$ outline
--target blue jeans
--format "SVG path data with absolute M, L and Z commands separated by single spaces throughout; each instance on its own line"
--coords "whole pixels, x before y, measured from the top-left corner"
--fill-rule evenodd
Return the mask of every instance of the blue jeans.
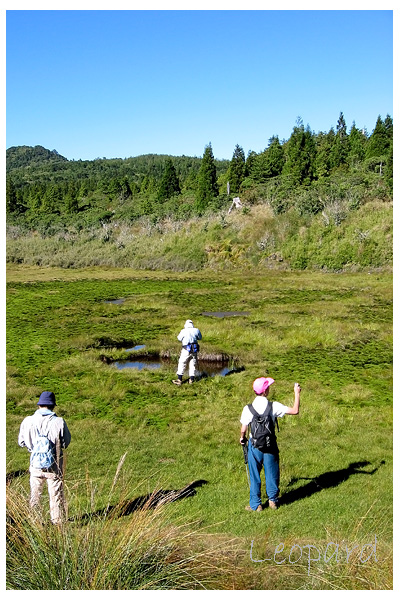
M 278 502 L 279 490 L 279 480 L 280 476 L 279 465 L 279 454 L 272 454 L 264 453 L 253 447 L 251 440 L 248 441 L 248 463 L 250 482 L 250 505 L 251 509 L 256 510 L 261 503 L 261 481 L 260 474 L 263 467 L 265 476 L 266 488 L 266 492 L 268 499 L 274 502 Z

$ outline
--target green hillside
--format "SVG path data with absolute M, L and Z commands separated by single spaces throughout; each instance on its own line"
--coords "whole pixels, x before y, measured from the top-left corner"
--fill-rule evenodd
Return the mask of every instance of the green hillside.
M 40 146 L 8 148 L 7 153 L 7 185 L 6 196 L 8 251 L 7 259 L 14 262 L 73 267 L 97 264 L 181 270 L 211 266 L 271 266 L 336 270 L 344 268 L 390 267 L 392 258 L 391 249 L 393 182 L 393 123 L 389 114 L 384 120 L 379 116 L 371 136 L 353 124 L 349 132 L 341 112 L 335 131 L 315 133 L 298 120 L 289 139 L 284 142 L 274 135 L 262 152 L 249 151 L 247 156 L 237 143 L 231 160 L 216 160 L 210 143 L 206 146 L 202 157 L 154 155 L 86 161 L 72 161 Z M 242 207 L 229 212 L 234 197 L 240 197 Z

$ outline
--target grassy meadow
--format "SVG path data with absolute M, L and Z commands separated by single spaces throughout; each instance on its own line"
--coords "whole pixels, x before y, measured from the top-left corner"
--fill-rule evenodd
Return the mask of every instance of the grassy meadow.
M 8 589 L 390 589 L 392 585 L 392 276 L 390 272 L 336 273 L 240 269 L 179 273 L 96 267 L 68 269 L 9 264 L 7 268 L 7 405 Z M 29 492 L 28 453 L 16 444 L 21 419 L 34 411 L 38 396 L 43 389 L 56 392 L 58 416 L 64 416 L 73 437 L 67 454 L 65 478 L 69 520 L 60 532 L 38 521 L 25 509 Z M 252 380 L 265 374 L 276 379 L 271 398 L 292 406 L 294 381 L 302 385 L 300 414 L 280 419 L 281 509 L 248 514 L 248 484 L 239 437 L 241 408 L 253 400 Z M 188 317 L 202 332 L 201 354 L 217 358 L 226 354 L 235 373 L 202 379 L 194 385 L 173 386 L 180 347 L 176 337 Z M 160 370 L 117 370 L 112 361 L 142 356 L 171 357 Z M 248 316 L 216 317 L 201 314 L 216 311 L 249 312 Z M 120 305 L 105 302 L 122 298 Z M 138 344 L 146 347 L 126 352 Z

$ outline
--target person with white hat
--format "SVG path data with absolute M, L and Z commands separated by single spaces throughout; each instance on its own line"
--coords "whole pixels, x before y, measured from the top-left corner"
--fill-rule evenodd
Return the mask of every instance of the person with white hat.
M 297 415 L 299 411 L 301 386 L 296 382 L 294 388 L 294 403 L 292 408 L 275 401 L 271 402 L 268 398 L 270 386 L 276 381 L 269 377 L 259 377 L 253 383 L 253 389 L 256 394 L 254 401 L 243 408 L 241 419 L 240 443 L 245 447 L 247 443 L 246 433 L 250 426 L 250 435 L 247 456 L 250 479 L 250 503 L 246 510 L 261 512 L 263 508 L 261 500 L 261 482 L 260 473 L 264 466 L 266 489 L 269 509 L 278 509 L 279 485 L 280 474 L 279 467 L 279 452 L 275 432 L 275 425 L 277 418 L 286 415 Z
M 182 347 L 177 370 L 177 379 L 173 380 L 173 383 L 177 385 L 182 385 L 182 378 L 187 366 L 189 367 L 189 383 L 193 383 L 197 372 L 198 362 L 197 356 L 199 351 L 199 346 L 198 341 L 202 339 L 202 336 L 200 330 L 194 326 L 191 319 L 185 321 L 184 327 L 177 336 L 177 339 L 182 343 Z
M 38 403 L 38 409 L 34 414 L 25 418 L 21 423 L 18 441 L 19 446 L 27 448 L 30 453 L 30 483 L 31 491 L 30 504 L 31 508 L 36 507 L 39 503 L 45 481 L 47 483 L 50 505 L 50 517 L 53 524 L 60 525 L 65 517 L 65 502 L 63 486 L 63 449 L 67 448 L 71 440 L 71 435 L 63 418 L 56 415 L 54 409 L 56 402 L 54 393 L 46 391 L 41 393 Z

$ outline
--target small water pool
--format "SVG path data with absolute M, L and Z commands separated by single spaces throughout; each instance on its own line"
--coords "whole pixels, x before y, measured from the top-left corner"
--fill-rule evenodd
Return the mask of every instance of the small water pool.
M 220 318 L 230 317 L 241 316 L 246 316 L 250 315 L 250 312 L 244 311 L 245 312 L 235 311 L 218 311 L 214 312 L 206 312 L 200 313 L 204 316 L 210 316 Z
M 137 345 L 131 348 L 125 349 L 126 352 L 130 352 L 144 349 L 147 346 L 144 344 L 140 344 L 142 345 Z
M 118 298 L 120 299 L 105 300 L 104 303 L 111 304 L 119 305 L 124 303 L 126 299 L 127 298 Z
M 177 366 L 177 362 L 166 359 L 162 359 L 155 357 L 138 357 L 137 361 L 133 359 L 116 361 L 112 363 L 118 370 L 127 369 L 139 370 L 140 371 L 144 369 L 155 370 L 164 369 L 175 370 Z M 198 377 L 206 377 L 225 376 L 229 374 L 244 369 L 236 369 L 225 362 L 199 361 L 198 366 Z

